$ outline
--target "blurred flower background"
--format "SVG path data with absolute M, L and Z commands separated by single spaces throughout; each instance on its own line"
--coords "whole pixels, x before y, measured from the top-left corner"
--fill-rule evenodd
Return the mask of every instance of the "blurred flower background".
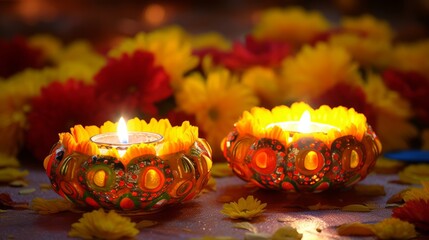
M 130 119 L 168 118 L 173 125 L 180 125 L 184 119 L 199 127 L 200 135 L 208 140 L 214 151 L 214 161 L 222 161 L 219 144 L 244 111 L 254 106 L 272 107 L 297 101 L 304 101 L 315 107 L 326 104 L 332 107 L 342 105 L 363 113 L 382 141 L 384 151 L 429 148 L 429 43 L 428 0 L 383 2 L 364 0 L 301 1 L 295 0 L 259 1 L 253 0 L 213 1 L 141 1 L 85 0 L 65 1 L 43 0 L 0 1 L 0 159 L 43 160 L 58 137 L 58 133 L 67 131 L 76 124 L 99 125 L 108 120 L 117 121 L 120 116 Z

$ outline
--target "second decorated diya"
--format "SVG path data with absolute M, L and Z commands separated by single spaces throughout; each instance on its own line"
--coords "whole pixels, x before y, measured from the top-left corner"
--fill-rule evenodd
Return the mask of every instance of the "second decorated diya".
M 154 212 L 166 206 L 190 200 L 197 196 L 207 183 L 211 166 L 211 149 L 204 139 L 198 138 L 198 128 L 190 125 L 188 121 L 179 126 L 172 126 L 167 119 L 156 120 L 152 119 L 149 123 L 135 118 L 126 122 L 118 123 L 106 122 L 102 127 L 75 125 L 68 133 L 60 133 L 59 141 L 44 160 L 44 167 L 54 189 L 59 195 L 82 207 L 114 209 L 124 213 L 139 214 Z
M 254 183 L 262 188 L 294 192 L 319 192 L 329 189 L 348 187 L 364 179 L 374 166 L 377 158 L 381 151 L 381 144 L 376 135 L 366 121 L 366 117 L 352 109 L 341 107 L 332 108 L 325 106 L 315 109 L 304 103 L 293 103 L 291 107 L 283 106 L 274 107 L 271 111 L 264 108 L 256 107 L 249 112 L 245 112 L 240 120 L 234 124 L 234 128 L 223 141 L 221 146 L 224 154 L 234 173 L 242 179 Z

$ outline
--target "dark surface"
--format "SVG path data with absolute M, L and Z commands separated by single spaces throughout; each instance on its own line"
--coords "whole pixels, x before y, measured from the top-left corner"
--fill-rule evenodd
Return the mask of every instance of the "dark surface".
M 223 203 L 218 200 L 224 196 L 229 196 L 236 200 L 251 194 L 262 201 L 268 204 L 265 214 L 251 221 L 260 232 L 272 233 L 278 228 L 285 224 L 290 224 L 303 234 L 303 239 L 345 239 L 336 234 L 336 226 L 357 221 L 367 223 L 377 222 L 391 216 L 391 209 L 385 207 L 387 199 L 408 186 L 389 183 L 389 181 L 398 179 L 398 175 L 382 175 L 370 174 L 361 184 L 377 184 L 385 186 L 386 196 L 370 197 L 357 195 L 352 191 L 344 191 L 328 192 L 320 194 L 292 194 L 247 188 L 244 182 L 235 177 L 217 178 L 217 191 L 207 193 L 194 200 L 178 206 L 172 207 L 151 215 L 132 216 L 132 220 L 136 222 L 146 219 L 158 221 L 159 225 L 141 230 L 136 239 L 187 239 L 209 235 L 214 236 L 232 236 L 240 239 L 244 238 L 245 230 L 233 228 L 233 224 L 240 221 L 230 220 L 220 213 Z M 0 239 L 32 239 L 36 236 L 41 239 L 66 239 L 72 223 L 77 222 L 82 214 L 69 212 L 46 215 L 39 215 L 30 210 L 8 210 L 4 213 L 0 213 Z M 23 188 L 17 188 L 6 186 L 0 186 L 0 193 L 9 193 L 15 202 L 29 202 L 35 197 L 40 197 L 48 199 L 60 197 L 51 190 L 40 190 L 40 184 L 49 182 L 42 168 L 37 166 L 29 168 L 30 174 L 27 178 L 29 184 L 28 188 L 36 188 L 35 192 L 24 196 L 17 193 Z M 295 207 L 320 203 L 328 205 L 341 206 L 357 203 L 373 203 L 378 207 L 370 212 L 345 212 L 338 210 L 326 210 L 310 211 Z M 288 220 L 280 223 L 278 219 Z M 321 229 L 320 233 L 316 231 L 317 228 Z

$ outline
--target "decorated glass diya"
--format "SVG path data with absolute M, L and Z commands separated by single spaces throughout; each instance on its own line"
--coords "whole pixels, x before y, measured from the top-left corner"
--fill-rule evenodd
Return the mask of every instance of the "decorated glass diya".
M 76 125 L 68 132 L 59 134 L 59 140 L 44 161 L 44 167 L 54 189 L 58 194 L 79 206 L 84 207 L 114 209 L 127 213 L 149 213 L 161 209 L 162 207 L 190 200 L 197 196 L 207 183 L 211 166 L 211 149 L 204 139 L 198 138 L 198 128 L 190 125 L 188 121 L 179 126 L 171 126 L 170 122 L 166 119 L 157 120 L 153 119 L 148 123 L 135 117 L 126 123 L 122 120 L 118 123 L 106 122 L 101 127 Z
M 364 179 L 374 166 L 375 162 L 381 151 L 381 143 L 372 129 L 366 122 L 366 117 L 352 109 L 341 107 L 332 108 L 325 106 L 315 109 L 304 103 L 293 103 L 290 108 L 286 106 L 279 106 L 269 110 L 257 107 L 245 112 L 239 121 L 235 123 L 234 128 L 221 143 L 222 150 L 234 173 L 243 180 L 251 182 L 262 188 L 280 190 L 290 192 L 319 192 L 329 189 L 346 188 Z

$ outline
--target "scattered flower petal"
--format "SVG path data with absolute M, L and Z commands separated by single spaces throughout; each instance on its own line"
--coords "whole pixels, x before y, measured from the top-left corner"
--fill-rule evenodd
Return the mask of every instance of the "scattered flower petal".
M 248 222 L 238 222 L 240 223 L 236 223 L 232 226 L 235 228 L 238 228 L 247 230 L 253 233 L 257 233 L 258 232 L 257 227 L 252 224 Z
M 247 240 L 270 240 L 271 238 L 270 234 L 266 233 L 256 233 L 246 232 L 245 235 L 244 239 Z
M 25 188 L 27 189 L 23 189 L 18 192 L 20 195 L 25 195 L 30 194 L 36 191 L 36 189 L 34 188 Z
M 326 205 L 320 204 L 322 203 L 316 203 L 318 204 L 308 206 L 308 209 L 311 210 L 329 210 L 338 209 L 341 207 L 336 206 Z
M 383 174 L 391 174 L 398 173 L 405 165 L 405 163 L 400 161 L 387 159 L 382 157 L 379 157 L 376 162 L 376 164 L 374 170 L 376 173 Z
M 236 238 L 227 236 L 202 236 L 204 237 L 196 238 L 192 238 L 189 240 L 237 240 Z
M 230 165 L 226 162 L 222 163 L 217 163 L 213 164 L 212 168 L 210 172 L 211 176 L 214 177 L 220 178 L 221 177 L 233 176 L 234 174 L 229 166 Z
M 91 239 L 95 238 L 100 239 L 115 239 L 130 238 L 135 236 L 140 232 L 136 227 L 136 223 L 131 222 L 130 218 L 121 216 L 112 210 L 106 213 L 102 208 L 92 211 L 93 212 L 84 213 L 82 218 L 78 219 L 80 221 L 73 224 L 71 230 L 68 234 L 69 237 L 77 237 L 85 239 Z
M 303 234 L 299 233 L 296 229 L 292 227 L 287 225 L 276 230 L 276 232 L 272 235 L 271 239 L 274 240 L 298 240 L 302 239 Z
M 7 183 L 13 181 L 17 179 L 20 179 L 28 175 L 30 173 L 26 170 L 24 170 L 22 171 L 18 169 L 10 167 L 5 167 L 7 168 L 1 168 L 0 171 L 0 183 Z
M 0 193 L 0 209 L 28 209 L 28 205 L 27 203 L 19 202 L 14 202 L 11 198 L 9 194 L 5 193 Z
M 368 224 L 358 223 L 360 222 L 353 222 L 355 223 L 351 223 L 340 225 L 337 229 L 337 233 L 341 236 L 373 236 L 374 234 L 372 227 Z
M 247 199 L 241 198 L 237 201 L 239 202 L 232 202 L 224 204 L 222 209 L 221 212 L 222 213 L 228 216 L 232 219 L 241 219 L 239 218 L 251 220 L 253 218 L 260 215 L 261 213 L 265 211 L 266 203 L 261 203 L 261 201 L 255 198 L 251 195 L 246 198 Z
M 350 204 L 352 205 L 348 205 L 341 208 L 341 211 L 356 212 L 368 212 L 372 211 L 372 208 L 366 205 L 358 204 Z
M 286 218 L 278 218 L 277 221 L 280 222 L 292 222 L 296 219 Z
M 220 196 L 218 199 L 217 197 L 217 202 L 224 203 L 228 203 L 232 201 L 233 201 L 234 198 L 231 196 L 227 195 L 224 195 Z
M 59 198 L 61 199 L 52 199 L 34 198 L 30 204 L 30 208 L 39 214 L 51 214 L 65 211 L 69 211 L 73 208 L 73 204 L 69 201 L 65 199 Z
M 13 156 L 7 155 L 5 154 L 0 152 L 0 168 L 5 167 L 14 167 L 16 168 L 20 166 L 20 164 L 17 158 Z
M 42 183 L 40 184 L 39 185 L 40 189 L 43 190 L 52 190 L 52 185 L 49 183 Z
M 358 184 L 354 186 L 354 189 L 357 194 L 363 196 L 384 196 L 386 195 L 385 191 L 384 186 L 380 185 L 368 185 Z
M 14 187 L 24 187 L 28 186 L 28 183 L 26 181 L 19 179 L 17 180 L 15 180 L 9 183 L 9 186 Z
M 407 166 L 403 171 L 399 172 L 399 176 L 400 180 L 407 183 L 418 184 L 423 180 L 429 180 L 429 164 L 415 164 Z
M 142 230 L 140 229 L 151 227 L 156 225 L 159 223 L 156 221 L 147 220 L 143 220 L 139 222 L 138 222 L 135 227 L 137 227 L 135 228 Z

